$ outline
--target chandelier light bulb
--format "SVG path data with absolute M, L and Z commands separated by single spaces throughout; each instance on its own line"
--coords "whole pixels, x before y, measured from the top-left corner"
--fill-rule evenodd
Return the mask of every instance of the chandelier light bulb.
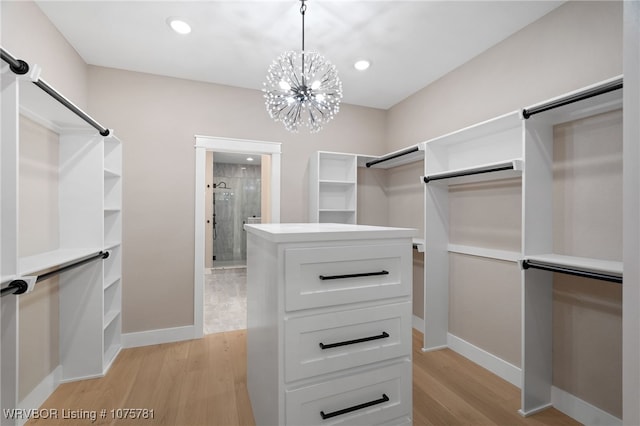
M 283 80 L 282 79 L 279 83 L 279 87 L 284 91 L 289 91 L 291 88 L 290 84 Z

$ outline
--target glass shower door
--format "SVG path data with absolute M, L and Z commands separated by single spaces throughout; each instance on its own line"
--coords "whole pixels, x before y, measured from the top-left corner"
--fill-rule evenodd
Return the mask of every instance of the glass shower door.
M 213 268 L 246 266 L 246 233 L 243 227 L 250 218 L 260 218 L 260 167 L 235 164 L 214 163 L 213 230 Z

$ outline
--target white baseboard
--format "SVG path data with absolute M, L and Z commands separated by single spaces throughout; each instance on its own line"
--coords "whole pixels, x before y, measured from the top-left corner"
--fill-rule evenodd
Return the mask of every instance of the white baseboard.
M 163 329 L 151 330 L 139 332 L 127 333 L 122 333 L 122 344 L 123 348 L 129 348 L 182 341 L 197 338 L 194 327 L 195 326 L 192 325 L 188 326 L 178 327 Z
M 412 327 L 420 332 L 424 334 L 424 319 L 417 317 L 419 316 L 413 315 L 412 318 Z
M 573 418 L 583 424 L 593 426 L 612 426 L 623 425 L 622 420 L 588 403 L 569 393 L 554 386 L 551 390 L 551 399 L 553 407 Z
M 490 353 L 456 336 L 449 333 L 447 336 L 447 343 L 449 348 L 460 354 L 512 384 L 520 388 L 522 381 L 520 368 L 506 361 L 501 359 Z
M 23 399 L 18 404 L 18 408 L 26 410 L 34 409 L 38 409 L 55 390 L 61 382 L 62 372 L 62 367 L 59 365 L 48 375 Z M 20 426 L 24 425 L 28 419 L 17 419 L 17 424 Z
M 592 426 L 615 426 L 622 425 L 622 421 L 614 416 L 594 406 L 567 392 L 552 386 L 551 393 L 551 406 L 566 414 L 579 422 Z M 454 335 L 448 334 L 447 342 L 450 349 L 451 349 L 521 389 L 521 369 Z

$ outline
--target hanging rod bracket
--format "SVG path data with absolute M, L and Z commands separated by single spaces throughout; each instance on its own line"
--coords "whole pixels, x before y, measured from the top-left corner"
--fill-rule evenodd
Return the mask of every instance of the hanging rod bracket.
M 20 294 L 24 293 L 25 294 L 30 293 L 34 290 L 36 282 L 37 282 L 37 276 L 23 276 L 22 278 L 21 276 L 21 281 L 26 281 L 27 287 L 27 288 L 24 292 L 18 293 L 13 293 L 16 294 Z
M 21 277 L 10 282 L 8 286 L 2 289 L 0 293 L 1 296 L 5 296 L 11 294 L 15 295 L 19 295 L 28 293 L 32 292 L 35 286 L 37 280 L 37 276 L 24 276 L 26 277 Z

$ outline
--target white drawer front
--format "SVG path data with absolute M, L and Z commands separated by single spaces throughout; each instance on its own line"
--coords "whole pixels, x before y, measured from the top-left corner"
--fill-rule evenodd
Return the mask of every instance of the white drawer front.
M 405 244 L 368 245 L 290 249 L 285 249 L 285 306 L 287 311 L 381 299 L 391 297 L 410 295 L 412 282 L 412 270 L 411 243 Z
M 396 357 L 411 355 L 411 302 L 400 303 L 289 319 L 285 320 L 285 378 L 287 382 L 330 372 L 363 365 Z
M 308 425 L 336 425 L 340 424 L 357 425 L 376 425 L 383 424 L 403 416 L 411 416 L 412 402 L 411 362 L 407 360 L 400 363 L 360 373 L 286 392 L 285 410 L 286 410 L 286 424 L 299 426 Z

